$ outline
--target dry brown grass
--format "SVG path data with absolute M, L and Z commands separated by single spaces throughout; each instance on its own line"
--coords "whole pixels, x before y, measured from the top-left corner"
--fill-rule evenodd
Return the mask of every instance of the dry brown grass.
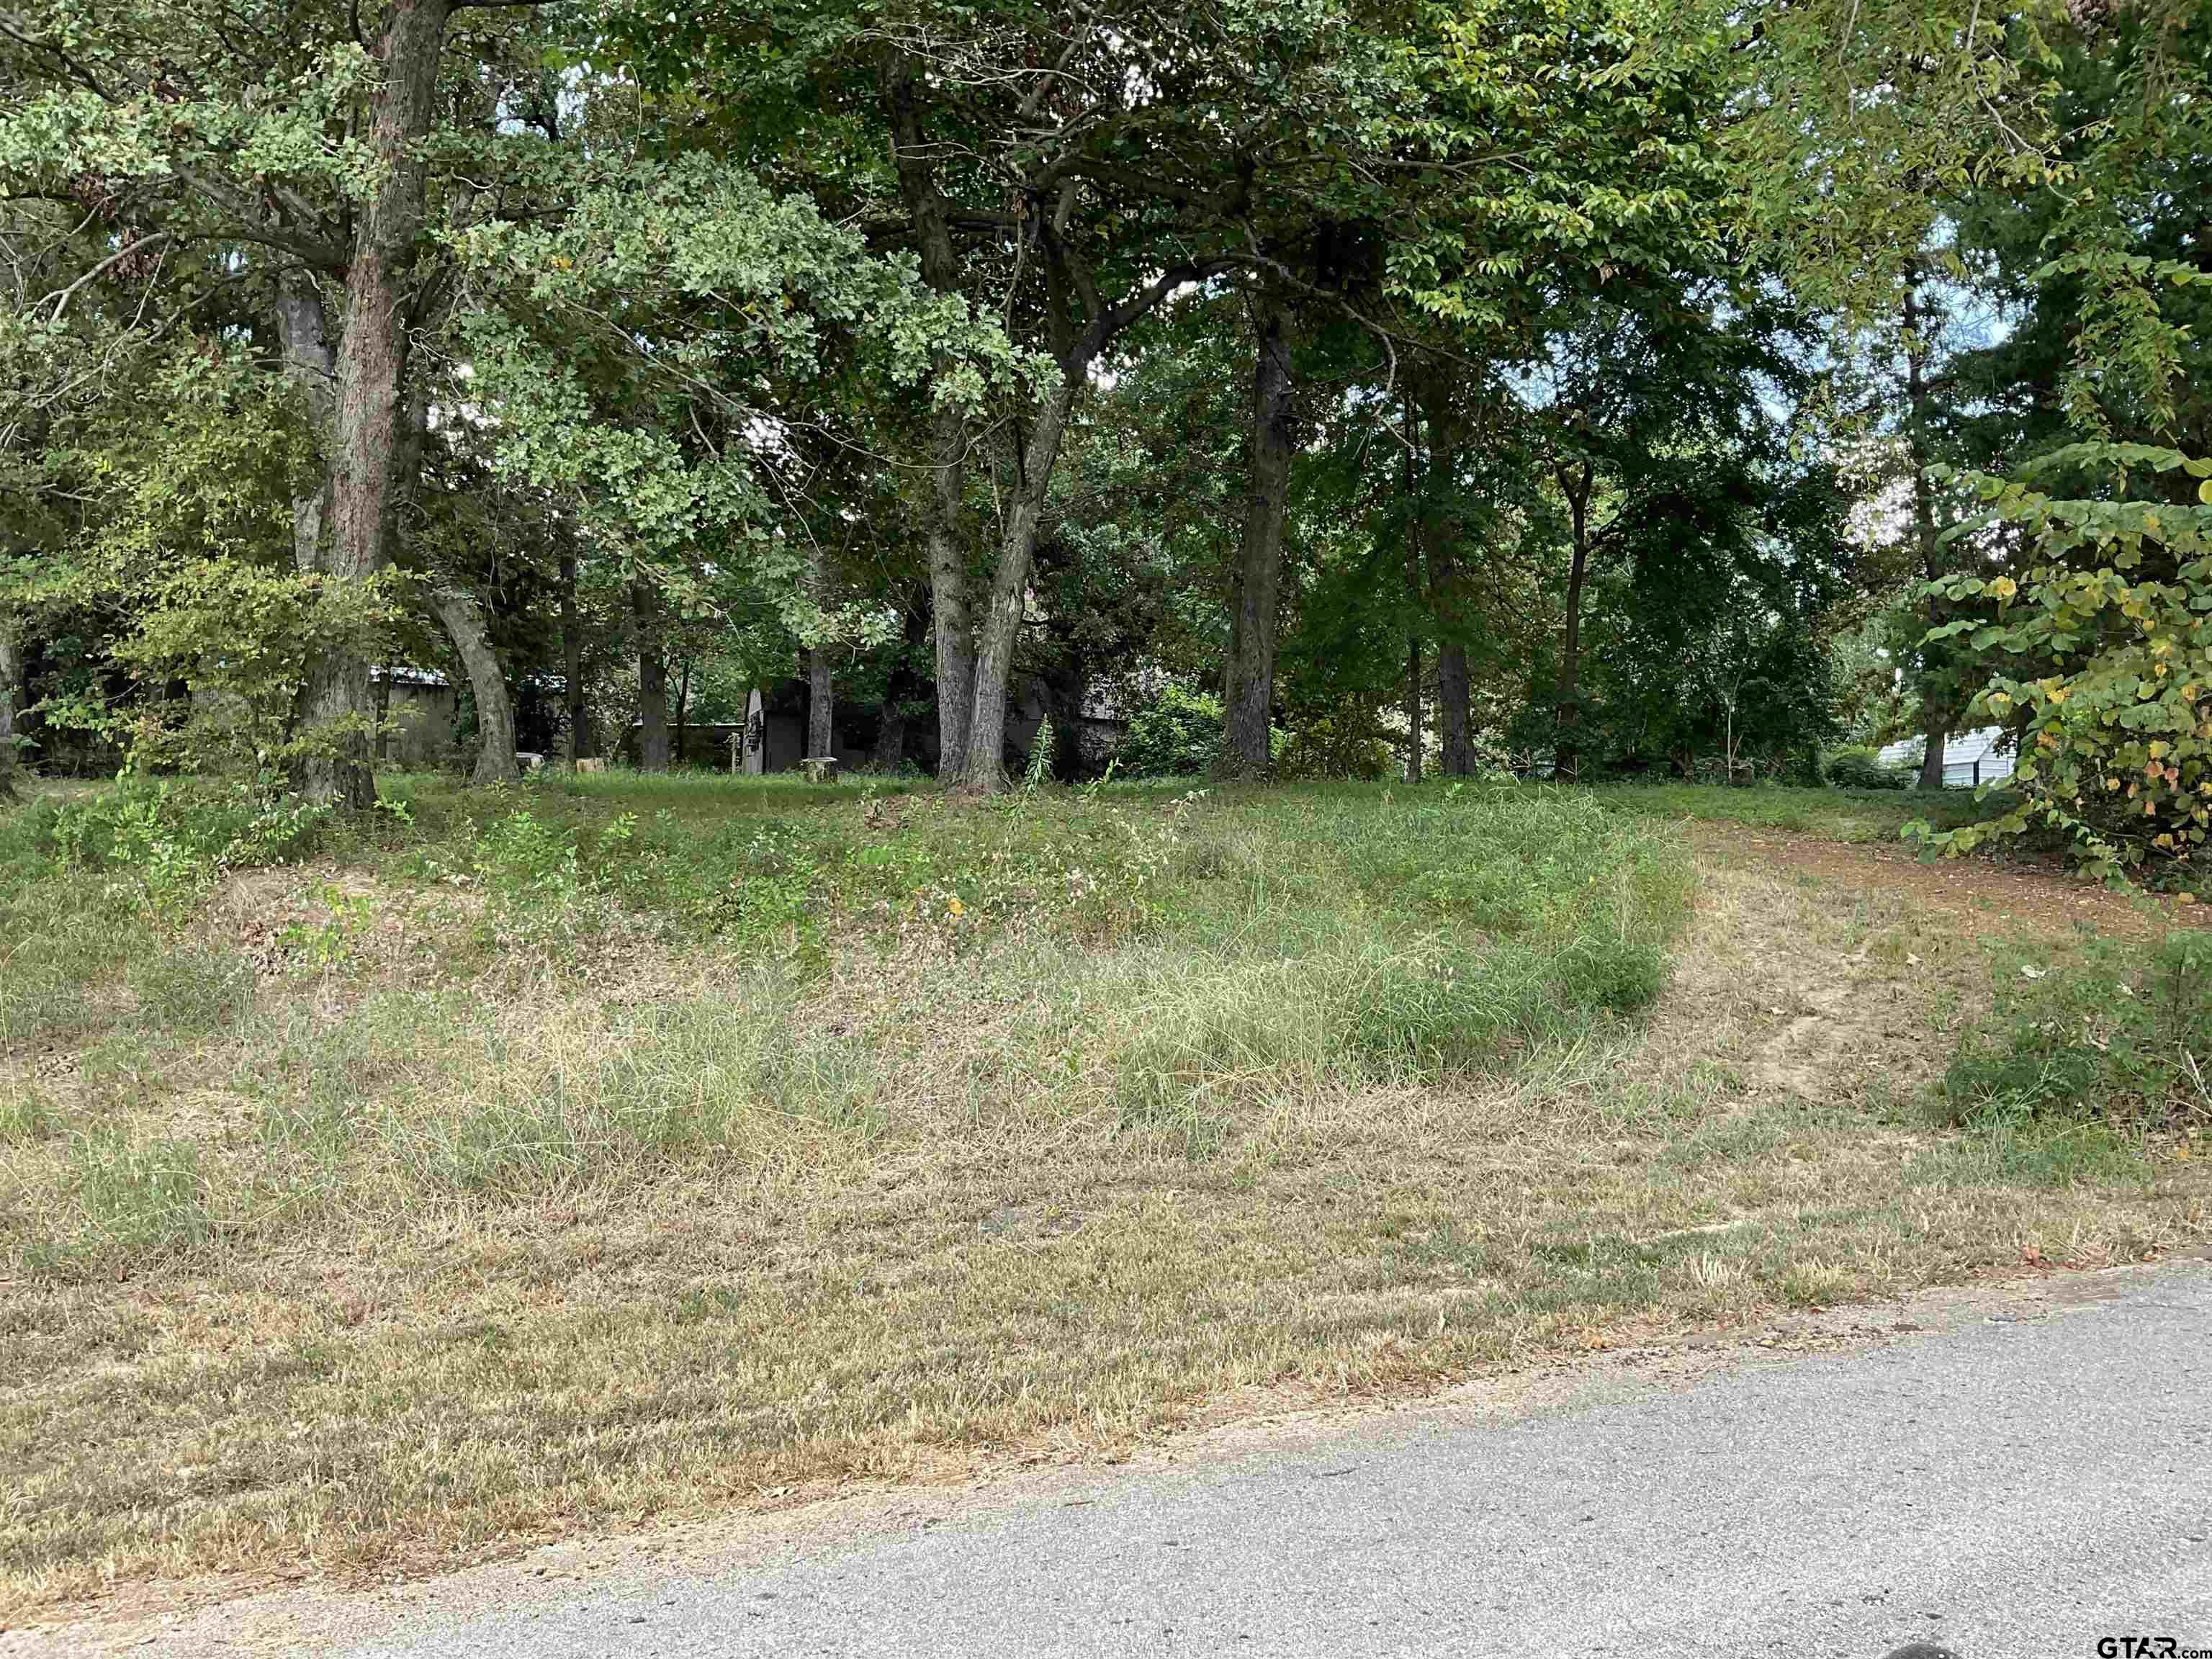
M 550 1534 L 793 1497 L 854 1477 L 933 1478 L 1006 1453 L 1097 1455 L 1171 1429 L 1236 1391 L 1290 1385 L 1326 1396 L 1428 1386 L 1474 1370 L 2038 1261 L 2134 1259 L 2206 1236 L 2209 1186 L 2191 1165 L 2110 1146 L 2084 1155 L 1932 1129 L 1911 1098 L 1987 982 L 1976 942 L 1907 899 L 1741 863 L 1709 868 L 1672 989 L 1641 1030 L 1611 1026 L 1450 1080 L 1348 1081 L 1313 1044 L 1297 972 L 1261 961 L 1204 975 L 1166 945 L 1128 944 L 1073 964 L 1053 939 L 1016 938 L 955 957 L 924 949 L 848 952 L 791 1015 L 782 980 L 710 956 L 635 951 L 582 986 L 551 972 L 415 989 L 410 927 L 379 928 L 371 955 L 241 1036 L 106 1037 L 39 1074 L 52 1113 L 111 1138 L 24 1135 L 0 1146 L 0 1236 L 28 1266 L 0 1287 L 0 1611 L 19 1612 L 155 1575 L 425 1570 Z M 189 1225 L 168 1251 L 102 1245 L 99 1228 L 144 1218 L 100 1210 L 100 1158 L 166 1145 L 196 1147 Z M 1212 1068 L 1195 1079 L 1131 1059 L 1202 1026 Z M 239 895 L 246 915 L 317 902 L 305 885 Z M 40 1267 L 40 1240 L 76 1249 Z

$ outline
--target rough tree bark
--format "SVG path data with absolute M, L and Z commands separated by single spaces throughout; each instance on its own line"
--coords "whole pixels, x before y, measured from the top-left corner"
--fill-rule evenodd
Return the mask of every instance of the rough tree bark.
M 666 667 L 655 601 L 649 585 L 641 578 L 632 583 L 632 605 L 639 663 L 640 766 L 647 772 L 667 772 L 671 767 L 667 703 Z
M 1408 636 L 1408 652 L 1405 700 L 1405 711 L 1409 737 L 1408 750 L 1404 775 L 1406 782 L 1415 785 L 1422 781 L 1424 762 L 1424 743 L 1423 654 L 1418 634 Z
M 452 641 L 471 684 L 478 732 L 478 753 L 471 775 L 472 785 L 482 786 L 519 781 L 514 702 L 501 662 L 491 641 L 483 603 L 467 581 L 453 574 L 431 571 L 431 611 Z M 428 389 L 418 377 L 410 392 L 398 423 L 387 501 L 386 556 L 394 556 L 405 549 L 407 537 L 419 526 L 429 411 Z M 418 556 L 415 564 L 427 568 L 430 561 Z
M 1023 473 L 1017 482 L 1000 537 L 997 566 L 979 635 L 963 783 L 971 793 L 993 793 L 1004 786 L 1004 739 L 1012 659 L 1025 610 L 1030 568 L 1042 515 L 1045 495 L 1074 399 L 1089 365 L 1086 357 L 1078 375 L 1066 372 L 1034 411 L 1021 460 Z
M 926 534 L 930 574 L 939 707 L 940 777 L 956 781 L 967 777 L 977 671 L 977 649 L 961 520 L 968 440 L 967 419 L 957 406 L 936 407 L 931 413 L 930 507 Z M 958 291 L 958 266 L 951 240 L 947 204 L 927 161 L 914 90 L 915 62 L 902 56 L 887 82 L 896 167 L 904 204 L 910 216 L 923 279 L 933 291 L 951 294 Z
M 1555 776 L 1573 781 L 1579 775 L 1580 707 L 1579 683 L 1580 604 L 1586 576 L 1589 549 L 1588 507 L 1594 470 L 1592 463 L 1585 460 L 1578 481 L 1566 467 L 1559 468 L 1559 481 L 1571 510 L 1571 555 L 1556 707 Z
M 1440 769 L 1443 775 L 1470 776 L 1474 769 L 1470 711 L 1470 680 L 1466 649 L 1462 643 L 1452 642 L 1440 646 L 1438 655 L 1438 702 L 1442 731 Z
M 1917 787 L 1924 789 L 1942 789 L 1944 786 L 1944 773 L 1948 732 L 1931 726 L 1926 735 L 1927 745 L 1922 762 Z
M 1404 404 L 1406 431 L 1401 447 L 1403 491 L 1403 532 L 1406 584 L 1408 606 L 1416 616 L 1424 609 L 1425 602 L 1416 505 L 1418 480 L 1414 454 L 1415 413 L 1410 393 Z M 1408 629 L 1405 711 L 1408 731 L 1408 750 L 1404 777 L 1410 785 L 1421 782 L 1424 767 L 1423 653 L 1420 633 Z
M 1252 396 L 1247 511 L 1236 576 L 1224 698 L 1223 767 L 1231 776 L 1263 777 L 1272 769 L 1271 737 L 1284 530 L 1292 450 L 1291 380 L 1291 324 L 1287 307 L 1271 296 L 1255 302 L 1256 344 Z
M 299 388 L 319 452 L 327 458 L 333 439 L 336 398 L 336 357 L 328 340 L 321 297 L 307 273 L 295 270 L 281 280 L 276 303 L 278 331 L 286 378 Z M 326 563 L 325 534 L 330 518 L 332 475 L 325 463 L 313 491 L 294 496 L 292 506 L 295 568 L 306 574 L 323 570 Z
M 337 356 L 326 572 L 335 582 L 351 585 L 373 578 L 389 563 L 390 491 L 408 346 L 402 305 L 425 210 L 425 166 L 419 144 L 432 125 L 437 76 L 452 0 L 391 0 L 371 55 L 383 73 L 369 105 L 365 137 L 380 167 L 380 181 L 358 212 Z M 330 732 L 328 746 L 307 757 L 301 773 L 303 791 L 311 800 L 355 811 L 368 810 L 375 799 L 369 735 L 368 663 L 360 646 L 332 643 L 311 656 L 298 706 L 303 730 Z
M 829 757 L 834 751 L 834 692 L 832 670 L 829 653 L 821 646 L 811 647 L 806 653 L 808 690 L 808 758 Z
M 453 642 L 468 675 L 475 701 L 478 733 L 478 752 L 471 779 L 478 787 L 519 780 L 514 711 L 501 665 L 492 646 L 481 604 L 472 592 L 458 584 L 441 583 L 434 588 L 430 600 L 433 611 Z
M 293 548 L 295 568 L 304 576 L 327 573 L 330 562 L 327 537 L 331 514 L 336 414 L 336 355 L 329 341 L 321 297 L 309 273 L 294 268 L 280 279 L 276 311 L 285 377 L 299 390 L 320 461 L 313 486 L 292 499 Z M 295 697 L 290 729 L 293 736 L 311 735 L 318 663 L 312 655 Z M 307 787 L 310 764 L 304 758 L 292 767 L 295 786 Z M 382 714 L 380 709 L 371 713 L 372 722 L 380 728 Z M 382 758 L 380 742 L 371 758 Z
M 907 720 L 895 695 L 887 695 L 882 710 L 876 741 L 872 752 L 870 764 L 872 770 L 883 774 L 895 773 L 903 763 L 906 745 Z

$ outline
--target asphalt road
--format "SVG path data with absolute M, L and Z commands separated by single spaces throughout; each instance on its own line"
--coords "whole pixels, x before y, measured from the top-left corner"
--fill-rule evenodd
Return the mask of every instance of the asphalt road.
M 1938 1328 L 1840 1352 L 1731 1359 L 1689 1381 L 1628 1378 L 1562 1407 L 1388 1413 L 1287 1441 L 1262 1437 L 1231 1455 L 1079 1479 L 856 1539 L 832 1535 L 742 1563 L 662 1558 L 648 1571 L 547 1580 L 544 1565 L 501 1564 L 403 1606 L 363 1606 L 310 1646 L 356 1659 L 683 1659 L 690 1656 L 1780 1656 L 1878 1659 L 1907 1641 L 1939 1643 L 1968 1659 L 2092 1659 L 2100 1638 L 2139 1634 L 2212 1650 L 2212 1267 L 2196 1261 L 1972 1309 Z M 215 1612 L 167 1632 L 172 1652 L 270 1650 Z

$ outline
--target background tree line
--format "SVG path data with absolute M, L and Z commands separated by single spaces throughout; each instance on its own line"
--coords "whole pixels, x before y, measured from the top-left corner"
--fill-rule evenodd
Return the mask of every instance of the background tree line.
M 1217 0 L 1208 4 L 478 3 L 477 0 L 23 0 L 0 9 L 0 759 L 244 768 L 339 810 L 374 800 L 378 665 L 439 666 L 467 691 L 478 781 L 514 776 L 517 742 L 669 764 L 672 725 L 741 719 L 749 688 L 805 682 L 810 753 L 829 752 L 833 711 L 865 730 L 870 759 L 989 793 L 1024 764 L 1009 711 L 1045 710 L 1066 775 L 1102 763 L 1073 737 L 1100 700 L 1134 718 L 1124 763 L 1232 774 L 1637 773 L 1817 781 L 1824 750 L 1924 731 L 1936 779 L 1947 732 L 2002 725 L 2024 760 L 1998 828 L 2054 823 L 2105 866 L 2201 848 L 2212 788 L 2203 330 L 2207 264 L 2206 18 L 2186 0 L 1657 7 L 1624 0 Z

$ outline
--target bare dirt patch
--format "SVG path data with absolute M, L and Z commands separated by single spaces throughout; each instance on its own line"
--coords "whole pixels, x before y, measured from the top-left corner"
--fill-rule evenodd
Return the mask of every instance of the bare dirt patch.
M 1703 896 L 1689 935 L 1677 953 L 1674 979 L 1646 1044 L 1723 1056 L 1749 1085 L 1742 1100 L 1752 1108 L 1774 1096 L 1816 1102 L 1857 1102 L 1877 1078 L 1892 1095 L 1908 1096 L 1929 1082 L 1943 1061 L 1945 1033 L 1957 1027 L 1981 983 L 1980 961 L 1950 920 L 1876 878 L 1843 896 L 1808 890 L 1792 866 L 1739 856 L 1705 860 Z

